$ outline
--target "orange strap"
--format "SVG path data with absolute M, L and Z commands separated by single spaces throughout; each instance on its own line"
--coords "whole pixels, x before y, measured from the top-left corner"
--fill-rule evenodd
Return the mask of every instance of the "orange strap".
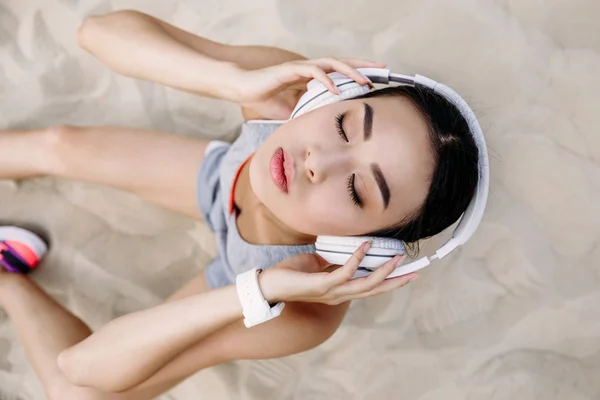
M 241 172 L 243 168 L 252 157 L 253 157 L 254 153 L 252 153 L 244 160 L 238 168 L 234 176 L 232 183 L 230 192 L 229 205 L 229 215 L 233 214 L 235 202 L 234 201 L 234 190 L 238 179 Z

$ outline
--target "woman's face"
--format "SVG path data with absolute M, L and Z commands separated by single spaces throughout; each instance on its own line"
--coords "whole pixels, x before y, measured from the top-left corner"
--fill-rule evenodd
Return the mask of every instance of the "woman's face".
M 360 235 L 397 225 L 402 219 L 416 210 L 426 198 L 434 165 L 426 123 L 411 103 L 403 98 L 382 97 L 344 101 L 323 107 L 292 120 L 279 128 L 268 138 L 252 159 L 250 169 L 250 181 L 255 194 L 276 218 L 289 227 L 304 234 L 345 236 Z

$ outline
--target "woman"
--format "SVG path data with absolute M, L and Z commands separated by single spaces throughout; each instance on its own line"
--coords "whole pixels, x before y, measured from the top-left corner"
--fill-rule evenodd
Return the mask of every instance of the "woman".
M 361 98 L 328 105 L 284 124 L 246 123 L 233 146 L 156 132 L 110 127 L 56 127 L 35 131 L 1 132 L 0 143 L 14 150 L 11 156 L 0 161 L 0 177 L 12 179 L 45 176 L 83 180 L 117 187 L 194 218 L 202 218 L 216 232 L 220 254 L 205 271 L 160 306 L 120 317 L 93 334 L 86 325 L 55 302 L 22 274 L 0 272 L 0 304 L 11 318 L 50 399 L 151 399 L 202 368 L 232 360 L 280 357 L 316 347 L 334 333 L 348 309 L 349 300 L 378 294 L 404 285 L 416 278 L 415 273 L 388 280 L 383 279 L 404 259 L 398 256 L 366 278 L 350 280 L 369 246 L 366 242 L 345 266 L 335 269 L 313 254 L 316 235 L 345 236 L 371 234 L 396 238 L 410 243 L 438 233 L 456 221 L 466 208 L 477 185 L 477 149 L 464 118 L 451 103 L 431 92 L 403 86 L 369 93 Z M 249 46 L 227 46 L 195 36 L 149 16 L 130 10 L 87 19 L 78 33 L 78 43 L 118 73 L 198 94 L 238 102 L 246 120 L 287 119 L 309 79 L 316 78 L 336 92 L 326 72 L 338 71 L 365 85 L 369 83 L 355 68 L 384 66 L 363 60 L 310 59 L 279 49 Z M 267 269 L 258 276 L 260 290 L 269 304 L 284 300 L 287 304 L 281 316 L 251 329 L 244 327 L 234 279 L 237 274 L 255 267 Z M 4 235 L 5 268 L 10 269 L 10 252 L 26 260 L 26 240 Z M 285 159 L 285 180 L 272 174 L 272 162 L 277 156 Z

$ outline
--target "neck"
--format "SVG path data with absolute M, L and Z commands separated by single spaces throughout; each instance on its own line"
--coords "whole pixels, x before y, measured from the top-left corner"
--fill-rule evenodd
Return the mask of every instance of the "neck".
M 299 232 L 286 225 L 273 214 L 258 198 L 255 194 L 251 186 L 249 176 L 249 162 L 242 169 L 238 178 L 234 191 L 234 196 L 235 202 L 240 211 L 238 218 L 238 229 L 241 235 L 249 242 L 258 244 L 289 245 L 311 244 L 316 241 L 316 237 Z

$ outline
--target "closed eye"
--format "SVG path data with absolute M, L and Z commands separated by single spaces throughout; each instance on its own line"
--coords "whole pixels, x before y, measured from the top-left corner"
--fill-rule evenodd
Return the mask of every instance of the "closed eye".
M 336 128 L 339 135 L 345 142 L 349 142 L 348 138 L 343 128 L 343 122 L 345 115 L 345 113 L 341 113 L 337 115 L 335 119 L 336 123 Z
M 359 197 L 355 187 L 355 174 L 352 174 L 349 178 L 347 184 L 347 188 L 349 192 L 351 199 L 355 205 L 362 209 L 363 205 L 363 204 Z

